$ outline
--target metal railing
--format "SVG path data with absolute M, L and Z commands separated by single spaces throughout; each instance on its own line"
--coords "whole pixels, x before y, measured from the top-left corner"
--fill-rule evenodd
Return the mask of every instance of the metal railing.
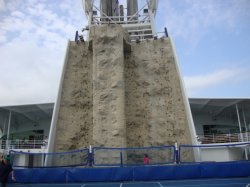
M 250 133 L 248 132 L 244 132 L 246 133 L 238 133 L 224 134 L 220 134 L 202 135 L 197 135 L 197 138 L 200 143 L 201 141 L 201 144 L 221 143 L 241 142 L 248 142 L 250 139 Z
M 99 17 L 94 17 L 92 21 L 92 25 L 105 24 L 113 23 L 114 24 L 123 24 L 121 25 L 128 24 L 140 24 L 136 26 L 132 26 L 132 28 L 128 28 L 128 32 L 131 38 L 131 41 L 136 41 L 137 38 L 141 40 L 151 38 L 155 37 L 154 36 L 151 26 L 150 20 L 148 15 L 143 15 L 138 17 L 132 16 L 127 16 L 128 21 L 120 18 L 122 17 L 118 16 Z M 133 20 L 132 18 L 141 18 L 139 19 Z
M 125 15 L 127 14 L 121 15 L 111 15 L 113 16 L 107 15 L 100 9 L 96 6 L 93 3 L 93 12 L 96 12 L 96 14 L 93 14 L 91 20 L 92 18 L 91 23 L 92 25 L 99 24 L 107 24 L 111 23 L 118 24 L 124 24 L 137 23 L 141 23 L 150 22 L 150 17 L 148 13 L 143 13 L 144 9 L 147 8 L 147 4 L 146 4 L 139 10 L 133 15 Z
M 20 140 L 16 139 L 18 140 L 1 140 L 0 145 L 0 149 L 41 149 L 42 147 L 46 147 L 47 145 L 47 140 Z
M 119 24 L 123 26 L 123 27 L 127 29 L 132 41 L 136 41 L 140 40 L 140 41 L 148 39 L 152 39 L 155 35 L 155 32 L 152 26 L 153 23 L 151 13 L 148 12 L 148 5 L 147 3 L 141 7 L 135 14 L 131 15 L 125 15 L 127 14 L 121 15 L 109 15 L 105 14 L 102 10 L 93 4 L 93 11 L 89 19 L 90 19 L 90 23 L 91 25 L 110 24 Z
M 148 15 L 138 15 L 136 16 L 127 16 L 126 15 L 127 19 L 124 19 L 124 17 L 118 16 L 94 16 L 92 21 L 92 25 L 105 24 L 127 24 L 144 23 L 148 23 L 150 22 L 149 17 Z

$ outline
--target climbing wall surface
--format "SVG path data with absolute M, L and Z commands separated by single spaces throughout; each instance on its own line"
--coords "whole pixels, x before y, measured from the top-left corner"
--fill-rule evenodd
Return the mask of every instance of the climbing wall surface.
M 184 104 L 184 100 L 181 87 L 180 76 L 177 70 L 177 66 L 169 37 L 156 40 L 150 40 L 132 44 L 132 49 L 131 54 L 127 55 L 125 62 L 126 66 L 125 70 L 126 84 L 126 115 L 127 137 L 128 147 L 149 146 L 172 145 L 176 142 L 184 144 L 191 144 L 191 138 L 187 120 L 186 111 Z
M 125 84 L 124 75 L 124 39 L 126 36 L 122 27 L 118 27 L 114 25 L 109 26 L 93 27 L 90 34 L 90 38 L 92 38 L 93 54 L 93 107 L 93 142 L 95 146 L 118 147 L 126 147 L 126 134 L 125 111 L 125 91 L 124 82 Z
M 120 25 L 103 25 L 90 28 L 90 42 L 80 43 L 71 42 L 69 52 L 63 83 L 56 134 L 56 150 L 66 151 L 67 150 L 85 147 L 89 145 L 111 147 L 136 147 L 149 146 L 172 145 L 176 142 L 180 144 L 191 144 L 191 134 L 189 129 L 182 87 L 172 46 L 169 38 L 165 38 L 154 40 L 148 40 L 137 43 L 130 43 L 128 35 Z
M 65 67 L 65 72 L 62 85 L 61 100 L 59 104 L 59 111 L 57 123 L 55 143 L 54 151 L 63 151 L 76 149 L 84 147 L 88 147 L 92 142 L 92 123 L 93 119 L 92 110 L 93 112 L 92 103 L 92 63 L 92 52 L 88 50 L 88 43 L 80 43 L 70 42 Z

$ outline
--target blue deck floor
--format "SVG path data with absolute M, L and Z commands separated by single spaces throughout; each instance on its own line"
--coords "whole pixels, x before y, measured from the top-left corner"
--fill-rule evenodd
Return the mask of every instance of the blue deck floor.
M 10 184 L 7 186 L 12 187 L 64 187 L 115 187 L 181 187 L 179 186 L 186 187 L 246 187 L 249 183 L 250 185 L 250 178 L 226 178 L 221 179 L 206 179 L 184 180 L 173 180 L 163 181 L 141 182 L 124 182 L 107 183 L 109 182 L 103 183 L 70 183 L 50 184 Z

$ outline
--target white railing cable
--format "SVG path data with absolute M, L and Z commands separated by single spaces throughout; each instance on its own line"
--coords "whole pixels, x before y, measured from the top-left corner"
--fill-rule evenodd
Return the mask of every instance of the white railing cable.
M 47 141 L 45 140 L 20 140 L 16 139 L 18 140 L 1 140 L 0 145 L 0 149 L 41 149 L 43 145 L 44 146 L 47 147 Z
M 237 133 L 225 134 L 221 134 L 203 135 L 197 135 L 197 140 L 203 144 L 212 143 L 223 143 L 240 142 L 248 142 L 248 141 L 250 137 L 250 133 L 249 132 L 246 132 L 242 133 Z

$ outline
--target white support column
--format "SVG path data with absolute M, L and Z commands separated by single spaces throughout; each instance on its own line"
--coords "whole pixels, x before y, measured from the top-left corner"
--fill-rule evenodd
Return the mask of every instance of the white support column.
M 247 143 L 249 141 L 248 130 L 246 121 L 245 116 L 244 107 L 242 113 L 243 111 L 243 117 L 245 128 L 245 136 Z M 248 153 L 249 149 L 247 148 L 245 148 L 246 160 L 248 160 Z
M 89 145 L 89 153 L 92 153 L 92 145 Z
M 175 144 L 175 155 L 177 153 L 178 154 L 176 158 L 175 156 L 175 164 L 178 164 L 179 162 L 179 154 L 181 153 L 178 153 L 178 149 L 179 151 L 178 147 L 178 143 L 176 141 Z
M 88 29 L 87 31 L 87 36 L 86 40 L 88 41 L 89 40 L 90 28 L 92 24 L 93 16 L 93 11 L 91 11 L 90 13 L 89 11 L 89 15 L 88 26 L 89 31 Z
M 238 107 L 238 104 L 235 104 L 236 108 L 237 115 L 238 121 L 239 129 L 241 136 L 241 141 L 243 141 L 242 134 L 241 122 L 240 119 Z
M 241 125 L 239 113 L 238 106 L 236 103 L 236 109 L 238 120 L 239 127 L 240 133 L 241 142 L 245 141 L 243 139 L 243 138 Z M 245 156 L 246 160 L 248 160 L 248 153 L 246 148 L 244 148 Z
M 245 129 L 245 132 L 249 131 L 248 130 L 246 121 L 245 116 L 244 108 L 243 107 L 242 114 L 243 112 L 243 117 Z
M 6 145 L 6 149 L 9 149 L 9 135 L 10 131 L 11 119 L 12 113 L 10 110 L 9 115 L 8 125 L 7 136 Z
M 243 107 L 242 114 L 243 112 L 243 117 L 245 129 L 245 133 L 246 141 L 249 141 L 248 134 L 248 130 L 246 121 L 245 116 L 244 108 Z
M 89 29 L 92 24 L 93 16 L 93 11 L 89 12 L 89 18 L 88 23 Z
M 6 133 L 6 127 L 7 119 L 7 115 L 5 119 L 4 120 L 3 135 L 4 134 Z
M 153 14 L 151 9 L 148 9 L 148 13 L 149 13 L 150 20 L 152 31 L 153 36 L 157 36 L 157 31 L 156 33 L 155 25 L 154 14 Z

